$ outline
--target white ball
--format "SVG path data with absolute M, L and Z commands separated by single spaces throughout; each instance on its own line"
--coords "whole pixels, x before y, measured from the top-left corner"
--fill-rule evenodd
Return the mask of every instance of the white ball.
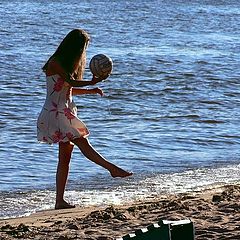
M 93 56 L 91 60 L 90 59 L 89 67 L 93 75 L 94 75 L 97 77 L 104 77 L 112 73 L 113 63 L 111 58 L 103 54 L 98 54 L 94 56 Z

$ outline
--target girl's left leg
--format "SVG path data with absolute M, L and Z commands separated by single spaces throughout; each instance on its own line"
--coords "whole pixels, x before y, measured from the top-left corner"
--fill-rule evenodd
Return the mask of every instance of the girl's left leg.
M 64 199 L 64 193 L 67 180 L 69 171 L 69 165 L 73 149 L 74 145 L 69 142 L 65 143 L 59 143 L 59 159 L 57 168 L 56 179 L 56 200 L 55 209 L 73 208 L 74 206 L 67 203 Z
M 73 140 L 73 143 L 78 146 L 78 147 L 84 155 L 86 157 L 93 162 L 103 167 L 109 171 L 112 177 L 119 177 L 123 178 L 131 176 L 133 173 L 126 171 L 119 167 L 108 161 L 93 148 L 89 142 L 87 138 L 82 137 Z

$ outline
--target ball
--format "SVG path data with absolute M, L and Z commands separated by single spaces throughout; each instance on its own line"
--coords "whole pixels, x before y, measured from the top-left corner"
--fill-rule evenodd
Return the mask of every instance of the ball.
M 89 66 L 91 73 L 97 77 L 105 77 L 110 74 L 111 74 L 113 66 L 113 63 L 111 58 L 106 55 L 102 54 L 98 54 L 94 56 L 93 56 L 91 60 L 90 61 Z

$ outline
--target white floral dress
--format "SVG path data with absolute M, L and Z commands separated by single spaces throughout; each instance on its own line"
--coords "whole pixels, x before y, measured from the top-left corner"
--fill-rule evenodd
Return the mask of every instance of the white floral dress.
M 37 125 L 37 137 L 38 141 L 47 143 L 52 144 L 52 143 L 67 142 L 77 138 L 86 137 L 90 134 L 85 124 L 77 117 L 77 109 L 72 99 L 72 87 L 67 83 L 57 74 L 56 75 L 48 76 L 46 77 L 47 87 L 47 96 L 43 107 L 38 118 Z

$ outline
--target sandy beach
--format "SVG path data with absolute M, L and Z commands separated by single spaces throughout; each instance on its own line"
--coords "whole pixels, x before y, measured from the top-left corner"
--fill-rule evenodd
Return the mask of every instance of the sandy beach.
M 211 239 L 239 239 L 240 233 L 240 185 L 229 185 L 205 190 L 201 192 L 196 192 L 166 196 L 162 196 L 157 199 L 149 199 L 146 201 L 137 202 L 122 206 L 92 207 L 86 208 L 76 207 L 75 209 L 59 210 L 51 210 L 39 212 L 27 217 L 3 220 L 0 221 L 0 239 L 51 239 L 66 240 L 71 239 L 94 240 L 110 240 L 115 239 L 136 231 L 157 222 L 162 219 L 169 220 L 176 220 L 189 219 L 194 223 L 195 231 L 195 238 L 198 240 Z

